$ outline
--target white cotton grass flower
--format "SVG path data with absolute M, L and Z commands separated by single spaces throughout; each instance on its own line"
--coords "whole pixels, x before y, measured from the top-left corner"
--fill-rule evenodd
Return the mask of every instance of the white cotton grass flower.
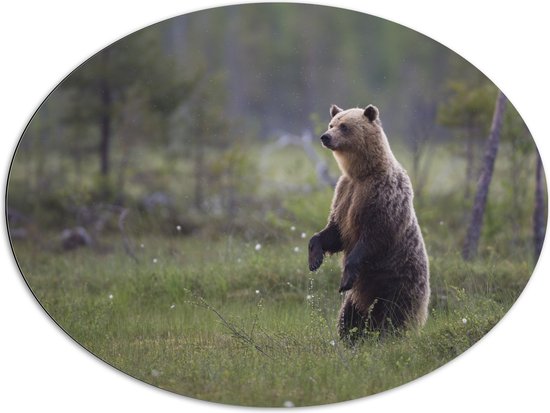
M 296 227 L 295 226 L 291 226 L 290 229 L 291 231 L 295 231 L 296 229 Z
M 292 401 L 288 400 L 283 403 L 283 406 L 288 408 L 295 407 L 294 403 Z
M 332 340 L 328 343 L 332 346 L 335 346 L 336 344 L 335 340 Z
M 462 323 L 465 324 L 469 321 L 465 318 L 462 318 Z
M 152 262 L 155 264 L 159 261 L 158 260 L 157 258 L 153 258 Z
M 259 243 L 258 242 L 255 246 L 255 250 L 258 251 L 262 248 L 262 245 Z
M 170 309 L 174 309 L 176 305 L 174 304 L 173 303 L 170 307 Z
M 144 248 L 144 244 L 142 242 L 140 245 L 140 248 L 144 249 L 142 248 Z
M 178 226 L 177 224 L 176 229 L 179 233 L 180 232 L 182 228 L 179 224 Z
M 314 295 L 312 295 L 308 294 L 306 297 L 307 300 L 312 300 L 310 299 L 314 298 Z
M 255 294 L 260 294 L 260 290 L 256 289 L 255 292 Z
M 301 237 L 302 239 L 306 238 L 306 233 L 304 232 L 301 233 Z
M 293 252 L 299 252 L 300 250 L 301 249 L 297 246 L 296 247 L 295 246 L 293 250 L 295 251 Z
M 113 294 L 109 294 L 108 298 L 110 299 L 108 300 L 112 300 L 113 298 Z

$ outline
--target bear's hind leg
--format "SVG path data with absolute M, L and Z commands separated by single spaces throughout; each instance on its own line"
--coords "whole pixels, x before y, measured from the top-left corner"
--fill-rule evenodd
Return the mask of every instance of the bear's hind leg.
M 357 309 L 350 299 L 350 294 L 347 293 L 341 306 L 339 318 L 338 331 L 340 339 L 352 345 L 362 336 L 366 321 L 363 316 L 359 313 Z

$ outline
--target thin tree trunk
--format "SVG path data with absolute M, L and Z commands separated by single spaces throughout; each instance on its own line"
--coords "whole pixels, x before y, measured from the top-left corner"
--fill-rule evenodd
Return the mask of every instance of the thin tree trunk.
M 412 164 L 412 175 L 415 189 L 417 188 L 419 179 L 420 171 L 420 159 L 421 155 L 420 148 L 420 143 L 418 137 L 413 137 L 412 142 L 412 157 L 413 155 Z M 418 195 L 416 190 L 414 195 Z
M 103 74 L 99 84 L 99 91 L 101 104 L 100 127 L 100 143 L 99 147 L 100 163 L 100 171 L 102 176 L 107 177 L 110 171 L 110 152 L 111 130 L 111 117 L 112 95 L 108 79 L 106 74 L 109 63 L 109 49 L 105 49 L 101 54 Z
M 242 23 L 240 15 L 236 8 L 228 8 L 227 28 L 226 29 L 227 33 L 224 39 L 224 55 L 225 65 L 228 75 L 228 84 L 227 82 L 229 100 L 227 98 L 228 107 L 227 109 L 230 116 L 240 116 L 245 105 L 245 94 L 246 86 L 245 71 L 243 65 L 243 54 L 247 53 L 243 50 L 243 46 L 241 42 L 233 41 L 237 38 L 239 29 Z
M 542 177 L 543 173 L 543 167 L 540 155 L 537 150 L 536 169 L 535 194 L 535 201 L 533 217 L 533 225 L 534 243 L 535 251 L 534 249 L 535 261 L 537 261 L 541 253 L 545 235 L 545 219 L 544 196 L 543 181 Z
M 195 207 L 199 212 L 203 212 L 204 206 L 203 184 L 204 180 L 204 146 L 201 142 L 197 143 L 195 148 L 194 165 L 194 182 L 195 180 L 194 195 Z
M 37 157 L 35 174 L 35 190 L 44 190 L 47 185 L 48 177 L 45 171 L 45 163 L 46 161 L 45 150 L 48 144 L 49 134 L 47 124 L 49 120 L 48 106 L 44 104 L 44 108 L 41 112 L 41 116 L 35 119 L 40 122 L 38 135 L 36 141 L 36 151 Z
M 493 172 L 495 160 L 498 152 L 500 136 L 507 99 L 503 93 L 499 91 L 497 98 L 489 136 L 486 145 L 482 170 L 477 189 L 472 210 L 471 217 L 462 253 L 464 259 L 469 260 L 475 257 L 477 251 L 488 194 Z
M 469 136 L 466 137 L 466 181 L 464 197 L 468 201 L 471 197 L 471 189 L 472 183 L 474 179 L 474 148 L 473 133 L 472 128 L 469 128 L 468 131 Z
M 101 96 L 102 106 L 102 111 L 100 121 L 100 128 L 101 134 L 99 152 L 100 150 L 100 171 L 103 176 L 108 177 L 110 170 L 110 151 L 111 129 L 111 116 L 110 112 L 111 100 L 111 93 L 107 82 L 102 82 Z

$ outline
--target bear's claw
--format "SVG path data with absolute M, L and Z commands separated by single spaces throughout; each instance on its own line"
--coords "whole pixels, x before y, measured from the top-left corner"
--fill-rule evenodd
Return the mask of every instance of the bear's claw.
M 309 245 L 309 254 L 308 258 L 310 271 L 316 271 L 321 265 L 323 261 L 323 250 L 318 236 L 316 235 L 311 238 Z

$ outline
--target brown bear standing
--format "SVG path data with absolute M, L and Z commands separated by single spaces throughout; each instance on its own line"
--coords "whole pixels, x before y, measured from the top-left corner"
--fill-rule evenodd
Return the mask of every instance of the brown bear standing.
M 428 258 L 413 206 L 413 193 L 410 180 L 406 172 L 394 157 L 381 124 L 378 109 L 370 104 L 364 109 L 354 108 L 346 111 L 332 104 L 330 111 L 332 118 L 328 131 L 321 136 L 322 145 L 331 150 L 342 172 L 336 186 L 327 226 L 312 237 L 309 243 L 309 266 L 311 271 L 317 270 L 323 262 L 324 253 L 334 253 L 343 251 L 343 270 L 339 290 L 345 294 L 339 317 L 339 333 L 341 338 L 352 342 L 367 330 L 383 333 L 404 328 L 422 326 L 426 320 L 430 292 Z

